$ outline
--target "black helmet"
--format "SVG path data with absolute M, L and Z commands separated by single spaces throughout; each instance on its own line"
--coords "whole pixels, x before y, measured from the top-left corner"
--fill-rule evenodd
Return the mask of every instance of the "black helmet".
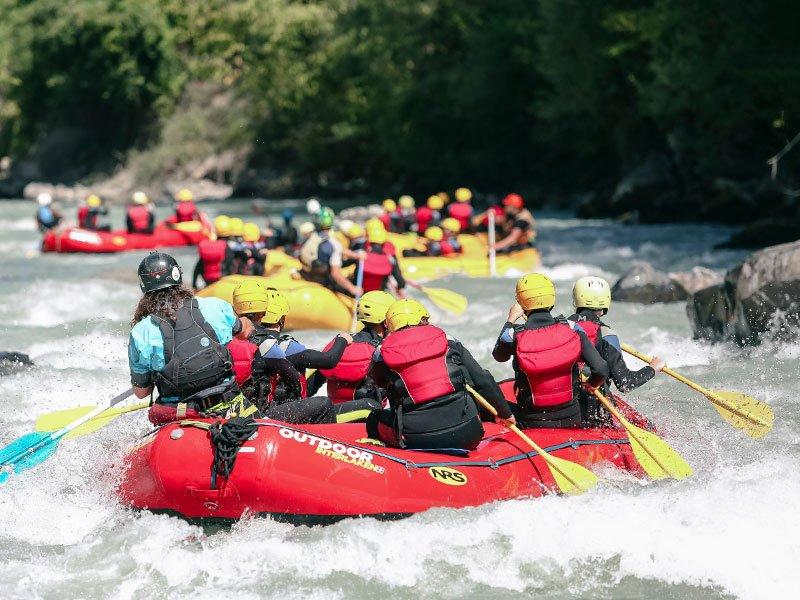
M 182 282 L 182 271 L 175 259 L 171 256 L 165 253 L 157 252 L 151 252 L 147 257 L 143 259 L 138 268 L 138 274 L 140 282 L 140 288 L 145 293 L 180 285 Z

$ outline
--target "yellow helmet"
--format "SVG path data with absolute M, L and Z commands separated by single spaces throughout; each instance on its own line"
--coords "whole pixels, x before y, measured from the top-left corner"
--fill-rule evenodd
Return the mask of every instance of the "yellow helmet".
M 299 228 L 299 232 L 303 235 L 307 236 L 312 234 L 314 232 L 315 228 L 314 224 L 310 221 L 306 221 L 301 224 Z
M 545 275 L 538 273 L 534 273 L 523 276 L 519 279 L 516 285 L 516 300 L 524 311 L 530 311 L 538 309 L 550 309 L 555 305 L 556 297 L 555 287 L 550 278 Z
M 364 228 L 360 225 L 356 223 L 352 223 L 345 231 L 346 236 L 352 240 L 363 237 L 365 234 Z
M 430 316 L 427 310 L 422 304 L 415 300 L 407 299 L 400 299 L 392 303 L 389 307 L 386 313 L 386 320 L 388 331 L 393 332 L 405 327 L 415 325 L 419 325 L 422 319 Z
M 455 190 L 455 197 L 458 202 L 469 202 L 472 198 L 472 192 L 467 188 L 462 187 Z
M 218 237 L 227 237 L 231 235 L 231 220 L 229 216 L 223 215 L 218 215 L 214 220 L 214 228 L 215 232 Z
M 575 308 L 589 308 L 597 310 L 605 309 L 609 309 L 611 302 L 611 292 L 609 284 L 605 279 L 599 277 L 587 276 L 578 279 L 573 288 L 573 299 Z
M 100 207 L 103 204 L 101 199 L 98 195 L 92 194 L 87 197 L 86 202 L 87 206 L 94 208 Z
M 235 236 L 242 236 L 244 232 L 244 223 L 242 219 L 237 217 L 232 217 L 229 222 L 230 224 L 230 235 Z
M 441 210 L 444 206 L 444 202 L 440 196 L 436 195 L 431 195 L 427 201 L 427 205 L 430 209 L 435 210 Z
M 237 285 L 232 294 L 232 303 L 235 311 L 238 315 L 242 315 L 265 312 L 267 309 L 268 296 L 267 291 L 258 281 L 252 280 L 247 280 Z
M 176 193 L 175 197 L 177 201 L 182 202 L 193 201 L 194 199 L 193 193 L 187 188 L 182 188 Z
M 365 222 L 365 227 L 368 234 L 371 230 L 379 229 L 385 231 L 385 227 L 382 221 L 378 218 L 371 218 Z
M 409 195 L 403 195 L 398 199 L 398 203 L 400 208 L 407 209 L 414 208 L 415 204 L 413 197 Z
M 145 205 L 149 203 L 149 198 L 143 191 L 137 191 L 133 193 L 132 198 L 133 203 L 140 205 Z
M 395 302 L 395 297 L 384 291 L 375 290 L 363 294 L 357 304 L 357 319 L 363 323 L 372 324 L 377 324 L 382 323 L 385 319 L 388 308 Z
M 448 194 L 445 192 L 438 192 L 437 194 L 442 200 L 444 204 L 448 204 L 450 202 L 450 198 Z
M 397 207 L 397 205 L 393 199 L 385 199 L 382 203 L 382 208 L 387 212 L 392 212 L 396 211 Z
M 264 324 L 271 325 L 279 322 L 281 318 L 286 316 L 289 311 L 289 305 L 285 296 L 280 292 L 272 288 L 267 288 L 267 303 L 264 317 L 261 322 Z
M 260 228 L 257 224 L 252 222 L 244 223 L 243 230 L 243 237 L 244 241 L 249 242 L 254 242 L 258 241 L 261 237 L 261 232 Z
M 461 227 L 460 222 L 456 219 L 452 217 L 449 217 L 441 221 L 442 228 L 452 233 L 456 234 L 460 233 Z
M 425 233 L 425 238 L 432 241 L 438 242 L 442 240 L 444 236 L 443 235 L 443 231 L 439 226 L 428 227 Z

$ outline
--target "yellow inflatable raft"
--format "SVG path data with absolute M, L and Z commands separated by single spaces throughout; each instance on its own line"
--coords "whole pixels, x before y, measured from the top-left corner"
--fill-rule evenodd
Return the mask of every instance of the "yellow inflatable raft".
M 472 277 L 490 277 L 489 261 L 485 254 L 485 248 L 482 255 L 469 254 L 455 255 L 444 257 L 400 257 L 400 265 L 404 276 L 413 280 L 431 280 L 453 274 L 460 274 Z M 500 276 L 521 274 L 534 271 L 540 266 L 540 253 L 534 248 L 528 248 L 514 253 L 498 255 L 496 262 L 496 274 Z
M 247 280 L 256 280 L 266 287 L 276 288 L 286 296 L 290 308 L 286 323 L 286 329 L 298 330 L 323 329 L 349 331 L 352 325 L 353 299 L 345 295 L 335 293 L 321 285 L 292 277 L 287 270 L 277 275 L 266 277 L 235 275 L 225 277 L 213 284 L 199 291 L 197 295 L 203 297 L 217 297 L 231 302 L 234 288 L 240 283 Z

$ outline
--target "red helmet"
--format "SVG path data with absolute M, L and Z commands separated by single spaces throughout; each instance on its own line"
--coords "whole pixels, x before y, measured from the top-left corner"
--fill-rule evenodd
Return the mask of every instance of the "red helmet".
M 524 208 L 524 200 L 520 195 L 515 193 L 508 194 L 503 200 L 501 204 L 505 207 L 512 207 L 520 209 Z
M 506 214 L 502 206 L 498 205 L 494 205 L 490 208 L 495 214 L 496 217 L 502 217 Z

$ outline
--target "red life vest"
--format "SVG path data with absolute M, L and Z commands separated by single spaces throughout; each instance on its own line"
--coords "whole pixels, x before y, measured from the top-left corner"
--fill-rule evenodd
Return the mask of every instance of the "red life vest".
M 455 251 L 449 241 L 444 240 L 440 242 L 441 255 L 444 256 L 455 254 Z
M 177 222 L 186 222 L 195 220 L 197 212 L 195 204 L 190 201 L 185 202 L 180 202 L 177 204 L 175 209 Z
M 399 330 L 392 333 L 386 337 L 381 345 L 381 354 L 386 365 L 399 375 L 412 401 L 416 404 L 421 404 L 455 392 L 456 388 L 450 377 L 446 357 L 448 350 L 447 336 L 443 330 L 431 325 L 422 325 Z
M 81 228 L 90 228 L 93 226 L 89 221 L 89 208 L 86 204 L 79 207 L 77 215 L 78 219 L 78 226 Z
M 270 391 L 267 398 L 270 403 L 275 399 L 277 388 L 281 384 L 280 377 L 276 374 L 270 376 L 269 380 L 270 386 Z M 299 379 L 301 390 L 300 398 L 303 399 L 308 397 L 307 388 L 307 380 L 304 373 L 299 373 Z
M 222 266 L 228 245 L 225 239 L 212 240 L 204 239 L 198 245 L 198 251 L 200 259 L 202 263 L 202 272 L 203 278 L 207 284 L 213 283 L 222 277 Z
M 359 386 L 366 378 L 372 363 L 372 357 L 376 346 L 367 342 L 354 342 L 347 346 L 338 364 L 332 369 L 320 369 L 320 372 L 327 378 L 327 390 L 328 396 L 334 404 L 354 400 L 355 393 Z M 325 353 L 330 350 L 336 339 L 335 337 L 324 349 Z
M 145 206 L 139 205 L 129 206 L 127 210 L 127 215 L 131 222 L 133 233 L 144 233 L 149 230 L 150 222 L 150 211 Z
M 461 226 L 462 231 L 467 231 L 470 225 L 470 217 L 472 216 L 473 210 L 472 206 L 468 203 L 456 202 L 458 203 L 453 203 L 448 206 L 448 211 L 450 216 L 458 220 Z
M 235 375 L 236 383 L 240 386 L 249 379 L 252 373 L 252 362 L 258 349 L 257 345 L 247 340 L 242 340 L 234 338 L 227 345 L 233 361 L 233 368 Z
M 537 407 L 550 407 L 569 403 L 573 398 L 573 371 L 581 355 L 581 345 L 579 335 L 564 323 L 556 323 L 549 326 L 533 330 L 526 329 L 516 334 L 515 354 L 518 366 L 526 376 L 532 395 L 532 404 Z
M 364 262 L 363 273 L 363 280 L 362 285 L 364 292 L 379 290 L 383 290 L 385 285 L 386 280 L 390 275 L 392 271 L 392 265 L 387 255 L 380 251 L 376 252 L 369 250 Z
M 433 210 L 426 206 L 421 206 L 423 207 L 418 208 L 416 213 L 416 217 L 418 229 L 418 233 L 421 235 L 424 233 L 433 219 L 434 215 Z
M 580 321 L 575 321 L 586 334 L 589 339 L 594 346 L 597 346 L 600 337 L 601 323 L 589 320 L 578 320 Z

